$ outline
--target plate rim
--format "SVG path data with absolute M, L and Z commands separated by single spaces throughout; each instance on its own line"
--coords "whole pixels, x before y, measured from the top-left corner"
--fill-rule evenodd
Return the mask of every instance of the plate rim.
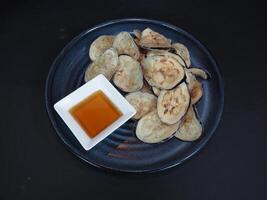
M 93 166 L 100 169 L 110 171 L 124 173 L 139 173 L 137 174 L 160 172 L 172 168 L 181 164 L 198 153 L 204 147 L 214 134 L 216 130 L 220 124 L 224 108 L 224 80 L 222 71 L 210 50 L 201 42 L 193 35 L 180 28 L 176 26 L 163 21 L 151 19 L 141 18 L 123 18 L 121 19 L 116 19 L 103 22 L 96 25 L 83 31 L 79 34 L 73 38 L 63 48 L 53 61 L 51 66 L 48 72 L 45 84 L 45 103 L 46 111 L 50 120 L 49 120 L 58 137 L 61 139 L 67 149 L 84 162 Z M 54 73 L 57 69 L 56 67 L 59 60 L 64 54 L 67 51 L 81 38 L 88 33 L 96 29 L 109 25 L 110 25 L 122 22 L 147 22 L 152 23 L 169 28 L 175 31 L 177 31 L 183 34 L 199 45 L 208 57 L 212 64 L 216 68 L 214 68 L 217 73 L 220 90 L 221 101 L 220 102 L 220 108 L 218 111 L 218 118 L 214 123 L 213 128 L 203 142 L 198 145 L 187 153 L 185 157 L 179 161 L 167 166 L 159 168 L 152 169 L 138 170 L 125 170 L 97 164 L 84 158 L 77 150 L 62 137 L 58 126 L 54 119 L 53 109 L 50 108 L 49 98 L 50 100 L 49 89 L 53 82 Z

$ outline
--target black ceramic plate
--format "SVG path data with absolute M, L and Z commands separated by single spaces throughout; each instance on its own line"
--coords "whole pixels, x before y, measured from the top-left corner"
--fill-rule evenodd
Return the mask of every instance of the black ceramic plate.
M 196 39 L 193 36 L 179 28 L 161 21 L 142 19 L 124 19 L 120 20 L 116 20 L 101 24 L 85 31 L 73 39 L 61 52 L 54 62 L 47 78 L 45 96 L 47 109 L 49 117 L 58 135 L 64 143 L 73 153 L 86 162 L 95 166 L 117 171 L 130 172 L 153 172 L 169 168 L 177 165 L 189 158 L 201 149 L 211 137 L 215 130 L 220 120 L 223 108 L 224 95 L 222 75 L 214 59 L 205 47 Z M 88 50 L 90 45 L 98 36 L 106 34 L 115 35 L 121 31 L 126 31 L 131 32 L 135 29 L 143 30 L 146 26 L 158 32 L 163 34 L 174 42 L 180 42 L 186 45 L 190 52 L 193 66 L 203 67 L 211 76 L 210 80 L 203 81 L 204 95 L 197 106 L 200 120 L 203 126 L 204 132 L 200 139 L 194 142 L 183 142 L 173 138 L 163 143 L 155 144 L 145 144 L 136 139 L 135 133 L 136 121 L 130 120 L 89 151 L 85 151 L 62 120 L 53 109 L 53 105 L 59 100 L 79 87 L 83 84 L 83 76 L 89 62 Z

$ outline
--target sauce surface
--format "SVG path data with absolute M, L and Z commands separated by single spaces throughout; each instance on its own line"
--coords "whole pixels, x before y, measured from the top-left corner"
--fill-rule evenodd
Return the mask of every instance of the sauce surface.
M 117 108 L 101 90 L 98 90 L 71 108 L 69 111 L 76 121 L 77 121 L 87 134 L 88 136 L 92 138 L 99 134 L 99 133 L 115 121 L 122 115 L 121 111 Z

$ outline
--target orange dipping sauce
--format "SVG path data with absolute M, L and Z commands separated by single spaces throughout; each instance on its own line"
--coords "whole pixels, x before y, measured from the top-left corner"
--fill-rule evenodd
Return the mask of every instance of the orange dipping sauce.
M 76 105 L 72 107 L 69 111 L 71 114 L 84 130 L 87 134 L 89 137 L 93 138 L 115 121 L 122 115 L 121 111 L 117 108 L 101 90 L 98 90 L 88 97 L 86 98 Z

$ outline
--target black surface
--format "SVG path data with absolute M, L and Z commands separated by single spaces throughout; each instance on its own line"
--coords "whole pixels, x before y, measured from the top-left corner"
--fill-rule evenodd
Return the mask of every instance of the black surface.
M 83 160 L 91 164 L 102 168 L 125 172 L 155 172 L 173 167 L 188 159 L 204 147 L 215 131 L 221 118 L 223 109 L 224 93 L 222 76 L 221 71 L 208 51 L 199 41 L 189 34 L 179 28 L 161 21 L 142 19 L 121 19 L 102 23 L 84 31 L 73 39 L 62 51 L 53 63 L 46 82 L 45 96 L 47 109 L 51 122 L 60 138 L 72 152 Z M 89 50 L 89 46 L 95 39 L 101 35 L 116 35 L 122 31 L 126 31 L 131 32 L 136 29 L 143 30 L 148 27 L 158 32 L 163 34 L 174 42 L 181 42 L 189 49 L 192 62 L 192 66 L 201 66 L 209 73 L 210 77 L 208 80 L 202 80 L 204 91 L 204 95 L 197 104 L 198 115 L 204 131 L 200 139 L 194 142 L 184 142 L 173 138 L 160 144 L 147 144 L 140 141 L 135 137 L 136 120 L 130 120 L 116 130 L 112 134 L 89 151 L 85 151 L 69 129 L 54 109 L 54 104 L 84 84 L 84 74 L 90 61 L 88 54 Z M 122 144 L 124 148 L 119 148 Z
M 267 158 L 266 154 L 267 138 L 267 112 L 266 45 L 266 14 L 264 5 L 254 1 L 249 4 L 242 1 L 234 3 L 206 1 L 113 1 L 105 2 L 95 1 L 94 3 L 73 1 L 63 3 L 49 3 L 23 2 L 17 3 L 13 2 L 0 6 L 0 52 L 1 64 L 0 68 L 1 94 L 0 103 L 2 112 L 0 124 L 1 129 L 0 140 L 0 199 L 72 199 L 76 198 L 105 199 L 111 198 L 116 199 L 219 199 L 267 199 L 266 189 L 267 179 Z M 77 34 L 93 25 L 103 21 L 123 17 L 141 17 L 158 19 L 169 22 L 186 30 L 194 35 L 208 46 L 215 56 L 223 71 L 225 83 L 225 109 L 222 121 L 213 138 L 199 154 L 180 166 L 160 174 L 145 176 L 133 176 L 107 173 L 88 166 L 69 153 L 56 135 L 48 120 L 44 104 L 44 86 L 46 75 L 53 60 L 64 46 Z

